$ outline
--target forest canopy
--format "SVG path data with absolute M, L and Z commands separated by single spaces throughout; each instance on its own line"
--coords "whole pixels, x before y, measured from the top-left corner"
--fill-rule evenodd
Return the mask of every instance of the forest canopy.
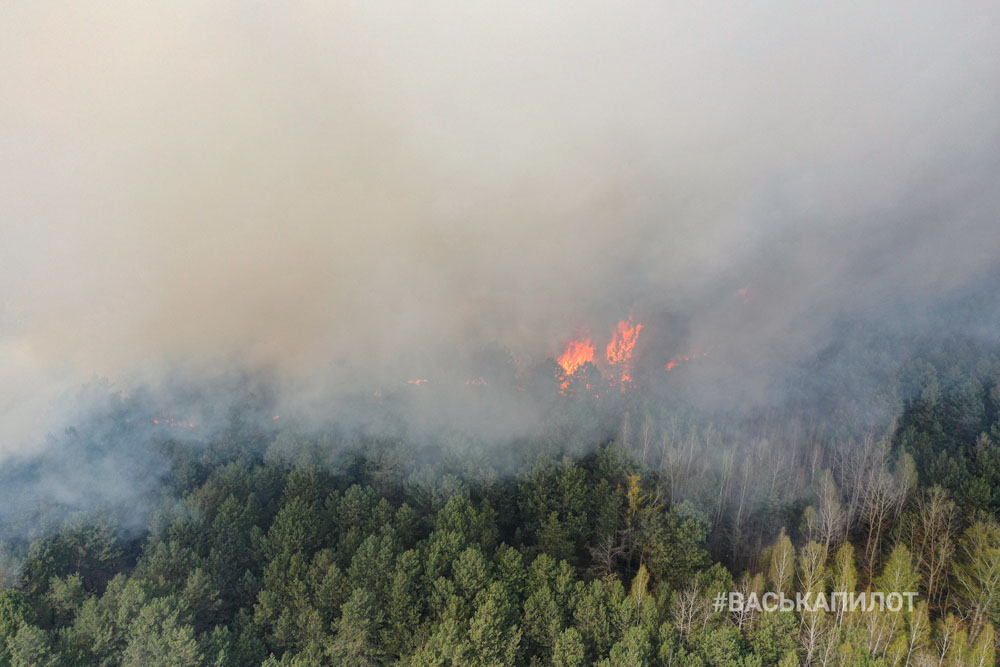
M 463 443 L 444 444 L 432 454 L 401 439 L 362 438 L 349 447 L 344 433 L 297 433 L 293 426 L 259 425 L 233 414 L 230 426 L 207 445 L 165 435 L 154 446 L 168 463 L 149 524 L 136 529 L 97 511 L 70 515 L 53 532 L 5 543 L 0 598 L 0 662 L 12 665 L 782 665 L 993 665 L 996 657 L 995 627 L 1000 620 L 1000 369 L 996 354 L 962 348 L 917 357 L 893 373 L 893 383 L 904 399 L 903 415 L 890 431 L 846 437 L 768 419 L 735 427 L 654 411 L 636 398 L 627 408 L 617 434 L 592 448 L 558 430 L 512 445 L 523 463 L 513 472 L 499 469 L 483 457 L 461 456 Z M 712 600 L 720 592 L 882 592 L 917 591 L 916 605 L 897 613 L 881 609 L 839 613 L 713 609 Z

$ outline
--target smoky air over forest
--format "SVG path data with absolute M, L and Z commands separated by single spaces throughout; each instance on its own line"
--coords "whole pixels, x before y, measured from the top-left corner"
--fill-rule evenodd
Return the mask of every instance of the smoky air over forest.
M 19 497 L 50 496 L 58 507 L 87 510 L 107 504 L 145 507 L 168 464 L 142 444 L 154 439 L 205 440 L 250 424 L 266 440 L 284 429 L 409 437 L 431 443 L 462 437 L 470 457 L 503 458 L 511 441 L 535 437 L 584 400 L 590 417 L 580 429 L 584 447 L 618 435 L 625 417 L 682 405 L 713 420 L 746 419 L 781 408 L 810 423 L 819 397 L 833 401 L 858 431 L 884 429 L 898 416 L 898 401 L 868 401 L 869 390 L 916 348 L 949 336 L 992 345 L 1000 333 L 1000 8 L 990 3 L 869 3 L 803 8 L 791 1 L 727 7 L 700 3 L 599 3 L 171 2 L 158 6 L 102 0 L 88 3 L 7 2 L 0 12 L 0 449 L 3 486 Z

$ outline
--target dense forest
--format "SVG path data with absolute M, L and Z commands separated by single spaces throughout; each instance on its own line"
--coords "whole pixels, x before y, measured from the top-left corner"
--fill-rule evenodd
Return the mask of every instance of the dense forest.
M 902 416 L 885 430 L 854 431 L 819 424 L 767 415 L 716 424 L 639 401 L 624 404 L 616 435 L 597 443 L 580 442 L 560 424 L 537 438 L 510 444 L 503 466 L 495 454 L 473 453 L 459 442 L 431 452 L 396 438 L 361 438 L 348 447 L 335 436 L 261 427 L 237 417 L 208 446 L 165 435 L 155 445 L 164 461 L 164 486 L 147 525 L 137 528 L 93 512 L 71 515 L 53 532 L 4 544 L 0 601 L 0 665 L 592 665 L 764 666 L 769 665 L 994 665 L 1000 606 L 1000 366 L 996 353 L 930 351 L 896 370 L 881 390 L 898 402 Z M 717 592 L 918 591 L 916 605 L 904 610 L 733 612 L 712 607 Z M 589 407 L 567 400 L 568 421 L 585 418 Z

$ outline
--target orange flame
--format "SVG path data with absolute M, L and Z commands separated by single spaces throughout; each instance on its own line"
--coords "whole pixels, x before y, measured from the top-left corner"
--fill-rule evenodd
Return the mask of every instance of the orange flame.
M 643 326 L 642 324 L 633 324 L 632 319 L 618 321 L 615 332 L 606 349 L 606 356 L 609 366 L 620 365 L 621 369 L 620 389 L 626 391 L 626 386 L 631 383 L 631 372 L 632 354 Z
M 588 335 L 587 337 L 572 340 L 568 343 L 565 351 L 556 361 L 563 370 L 564 378 L 560 386 L 564 394 L 569 385 L 569 377 L 571 376 L 585 364 L 593 362 L 595 349 L 591 339 Z
M 594 348 L 590 336 L 580 339 L 572 340 L 568 343 L 565 352 L 558 358 L 557 362 L 562 368 L 566 375 L 573 375 L 580 367 L 589 362 L 593 362 L 594 356 Z
M 612 365 L 619 364 L 624 364 L 629 362 L 639 334 L 642 328 L 642 324 L 637 324 L 633 325 L 631 320 L 623 320 L 618 323 L 615 333 L 611 341 L 606 348 L 606 352 L 608 363 Z
M 421 385 L 426 383 L 429 381 L 425 378 L 420 378 L 422 379 L 416 379 L 408 380 L 407 382 L 408 384 L 417 385 Z
M 687 362 L 696 360 L 700 358 L 709 357 L 708 352 L 703 352 L 700 354 L 695 353 L 688 355 L 675 355 L 666 365 L 664 370 L 669 371 L 678 366 L 682 362 Z

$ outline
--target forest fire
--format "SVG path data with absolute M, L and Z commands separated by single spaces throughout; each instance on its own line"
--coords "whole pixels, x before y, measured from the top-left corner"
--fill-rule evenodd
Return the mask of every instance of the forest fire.
M 632 354 L 642 328 L 642 324 L 633 324 L 632 319 L 619 321 L 612 339 L 608 344 L 606 350 L 607 363 L 611 366 L 619 366 L 621 371 L 620 384 L 621 391 L 625 391 L 627 386 L 631 381 Z
M 569 384 L 569 377 L 575 374 L 584 364 L 593 362 L 595 349 L 590 336 L 572 340 L 568 343 L 565 352 L 556 360 L 563 371 L 564 377 L 561 387 L 561 391 L 565 392 Z
M 584 338 L 572 340 L 568 343 L 566 349 L 562 355 L 558 358 L 557 362 L 563 370 L 566 375 L 573 375 L 580 367 L 589 362 L 593 362 L 594 356 L 594 346 L 589 336 Z

